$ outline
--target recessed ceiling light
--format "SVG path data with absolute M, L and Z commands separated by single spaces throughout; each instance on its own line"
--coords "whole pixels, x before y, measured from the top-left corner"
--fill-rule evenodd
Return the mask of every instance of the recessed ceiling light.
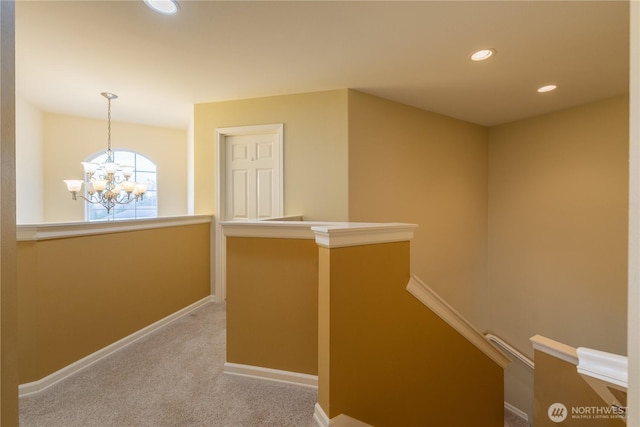
M 482 61 L 488 59 L 497 53 L 494 49 L 483 49 L 475 52 L 469 58 L 473 61 Z
M 175 14 L 180 9 L 176 0 L 144 0 L 145 4 L 152 9 L 157 12 L 165 14 Z
M 541 87 L 537 89 L 537 92 L 542 93 L 549 92 L 554 90 L 558 87 L 556 85 L 552 84 L 548 85 L 546 85 Z

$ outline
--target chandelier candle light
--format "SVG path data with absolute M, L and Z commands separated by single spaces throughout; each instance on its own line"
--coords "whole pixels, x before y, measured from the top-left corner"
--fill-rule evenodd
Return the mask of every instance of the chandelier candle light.
M 64 180 L 73 200 L 77 200 L 78 196 L 93 204 L 101 204 L 108 212 L 118 204 L 126 204 L 133 201 L 143 200 L 143 196 L 146 191 L 146 184 L 130 181 L 134 171 L 132 166 L 119 165 L 113 161 L 113 154 L 111 148 L 111 100 L 116 99 L 117 95 L 105 91 L 100 94 L 108 100 L 108 145 L 105 162 L 101 164 L 86 162 L 82 162 L 86 178 L 86 196 L 78 194 L 85 180 Z

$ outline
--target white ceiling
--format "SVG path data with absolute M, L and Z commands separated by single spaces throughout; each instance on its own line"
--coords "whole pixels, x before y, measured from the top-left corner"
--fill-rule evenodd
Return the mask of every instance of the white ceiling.
M 44 111 L 105 118 L 107 102 L 99 93 L 107 90 L 120 96 L 113 104 L 113 120 L 186 128 L 192 115 L 193 104 L 285 94 L 351 88 L 471 122 L 489 126 L 549 112 L 628 92 L 629 2 L 607 1 L 298 1 L 180 1 L 181 11 L 172 17 L 150 11 L 142 1 L 16 1 L 16 77 L 17 93 Z M 489 47 L 497 49 L 497 56 L 483 63 L 473 63 L 467 58 L 475 49 Z M 558 84 L 558 91 L 538 95 L 536 87 L 548 83 Z

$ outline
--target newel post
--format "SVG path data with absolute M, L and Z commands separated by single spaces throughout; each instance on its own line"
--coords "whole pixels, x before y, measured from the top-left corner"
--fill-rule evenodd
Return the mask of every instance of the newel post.
M 373 424 L 379 412 L 386 409 L 371 410 L 371 395 L 380 387 L 377 364 L 380 358 L 368 358 L 368 352 L 378 352 L 393 351 L 384 340 L 375 339 L 378 332 L 385 327 L 384 317 L 372 312 L 384 306 L 390 287 L 405 288 L 410 276 L 409 246 L 416 226 L 411 224 L 361 224 L 353 223 L 342 226 L 325 226 L 313 227 L 319 249 L 318 330 L 318 400 L 315 416 L 321 425 L 342 414 Z

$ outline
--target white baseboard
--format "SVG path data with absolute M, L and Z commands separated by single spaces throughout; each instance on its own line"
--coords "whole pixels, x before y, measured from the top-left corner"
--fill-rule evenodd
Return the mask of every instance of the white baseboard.
M 318 380 L 317 376 L 306 374 L 248 365 L 225 362 L 223 372 L 227 374 L 242 376 L 261 379 L 287 383 L 291 384 L 304 386 L 308 387 L 317 388 Z
M 316 427 L 329 427 L 330 421 L 327 415 L 319 404 L 320 403 L 316 403 L 314 409 L 313 419 L 314 425 Z
M 527 422 L 527 425 L 529 425 L 528 414 L 525 412 L 505 401 L 504 404 L 505 409 L 506 409 L 510 411 L 520 418 Z
M 338 427 L 338 426 L 345 427 L 374 427 L 369 424 L 365 423 L 354 418 L 348 416 L 344 414 L 341 414 L 331 419 L 330 420 L 324 411 L 318 403 L 316 403 L 314 408 L 313 421 L 313 427 L 329 427 L 333 426 Z
M 215 302 L 215 296 L 208 296 L 160 320 L 89 355 L 45 377 L 39 380 L 19 385 L 19 397 L 36 394 L 86 368 L 150 334 L 174 321 L 179 319 L 187 315 L 191 312 L 210 302 Z

